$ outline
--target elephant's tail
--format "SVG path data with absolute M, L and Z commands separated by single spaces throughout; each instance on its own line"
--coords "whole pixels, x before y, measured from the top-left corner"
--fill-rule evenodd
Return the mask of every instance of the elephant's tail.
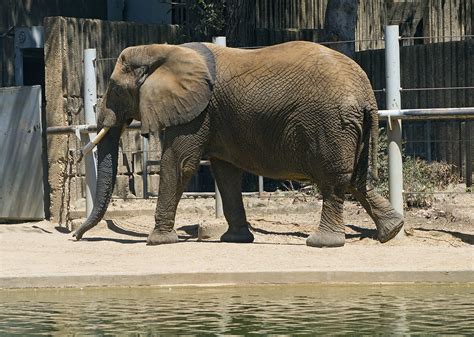
M 370 128 L 371 148 L 370 152 L 371 160 L 371 170 L 372 178 L 376 181 L 379 179 L 378 174 L 378 150 L 379 128 L 379 117 L 377 108 L 370 107 L 369 111 Z

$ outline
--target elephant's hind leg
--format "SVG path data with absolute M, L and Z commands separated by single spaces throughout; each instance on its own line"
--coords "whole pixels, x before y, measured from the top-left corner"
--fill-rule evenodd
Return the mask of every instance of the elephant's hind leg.
M 224 214 L 229 226 L 227 232 L 222 235 L 221 240 L 223 242 L 250 243 L 254 241 L 254 237 L 249 228 L 242 199 L 241 189 L 242 175 L 243 174 L 242 170 L 227 162 L 216 159 L 211 159 L 211 167 L 218 187 L 222 197 Z
M 366 187 L 360 188 L 351 187 L 351 192 L 363 206 L 374 222 L 377 228 L 379 241 L 383 243 L 390 240 L 396 236 L 403 226 L 404 220 L 403 216 L 393 209 L 388 200 L 384 198 L 372 189 L 367 189 Z
M 344 189 L 339 189 L 334 191 L 323 193 L 323 204 L 321 217 L 319 226 L 314 233 L 313 233 L 307 238 L 306 243 L 309 246 L 322 248 L 323 247 L 340 247 L 345 245 L 345 234 L 343 218 Z

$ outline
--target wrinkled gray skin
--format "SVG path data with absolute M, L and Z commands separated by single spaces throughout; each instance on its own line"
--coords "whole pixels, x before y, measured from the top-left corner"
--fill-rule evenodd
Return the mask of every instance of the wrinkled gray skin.
M 120 129 L 134 118 L 142 121 L 142 134 L 160 130 L 163 137 L 159 193 L 155 216 L 155 227 L 148 237 L 148 244 L 153 245 L 178 242 L 178 238 L 174 228 L 177 205 L 188 182 L 199 166 L 201 157 L 209 157 L 213 173 L 222 195 L 224 212 L 229 228 L 220 241 L 250 243 L 255 239 L 249 230 L 241 194 L 241 182 L 243 170 L 275 179 L 307 180 L 316 183 L 322 192 L 323 204 L 320 223 L 307 240 L 307 245 L 317 247 L 339 247 L 345 244 L 343 213 L 344 192 L 350 192 L 360 202 L 375 222 L 379 240 L 384 243 L 394 237 L 402 227 L 403 217 L 392 208 L 387 201 L 367 185 L 370 146 L 373 168 L 376 156 L 378 123 L 376 102 L 368 79 L 358 65 L 343 55 L 319 45 L 307 42 L 293 42 L 257 50 L 241 50 L 219 47 L 211 44 L 155 45 L 128 48 L 122 52 L 111 78 L 98 119 L 99 128 L 106 126 L 112 128 L 99 145 L 98 180 L 96 202 L 92 214 L 74 235 L 80 240 L 86 231 L 97 224 L 104 214 L 111 196 L 117 169 L 117 153 Z

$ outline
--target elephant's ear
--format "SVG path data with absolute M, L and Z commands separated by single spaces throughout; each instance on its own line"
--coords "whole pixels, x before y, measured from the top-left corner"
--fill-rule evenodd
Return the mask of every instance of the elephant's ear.
M 207 106 L 211 98 L 213 86 L 213 80 L 204 57 L 193 49 L 169 45 L 153 45 L 145 47 L 150 58 L 155 60 L 147 69 L 147 74 L 139 90 L 139 106 L 142 124 L 142 134 L 147 134 L 154 131 L 158 131 L 162 128 L 188 123 L 202 113 Z

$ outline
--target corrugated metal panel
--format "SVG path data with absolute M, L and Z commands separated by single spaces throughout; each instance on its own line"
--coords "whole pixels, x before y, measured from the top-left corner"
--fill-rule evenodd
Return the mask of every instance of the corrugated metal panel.
M 0 88 L 0 219 L 19 220 L 44 219 L 43 183 L 41 123 L 41 86 L 33 86 L 31 87 L 22 87 Z

